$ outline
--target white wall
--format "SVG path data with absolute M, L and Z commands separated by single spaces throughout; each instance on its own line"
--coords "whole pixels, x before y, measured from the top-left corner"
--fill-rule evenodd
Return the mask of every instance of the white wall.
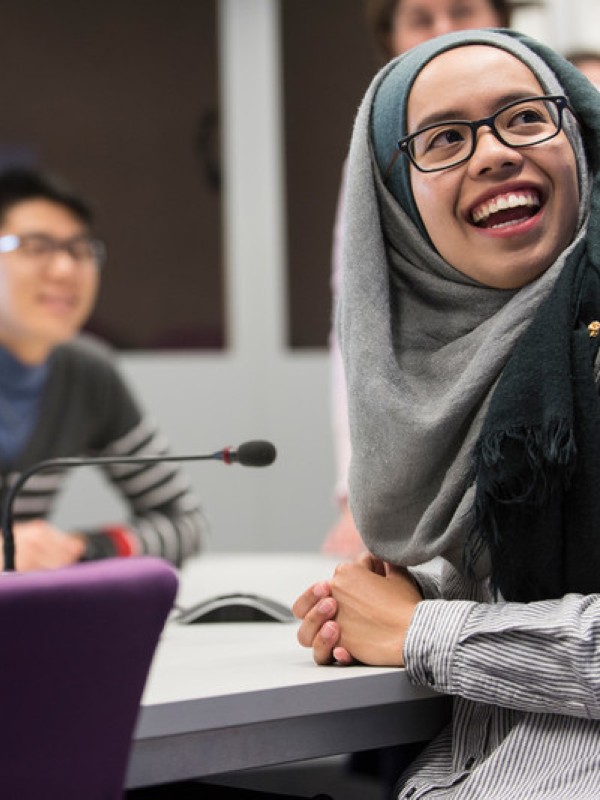
M 273 467 L 256 471 L 207 463 L 187 467 L 213 526 L 211 549 L 316 549 L 335 515 L 332 493 L 334 476 L 329 407 L 327 352 L 292 352 L 284 349 L 285 227 L 279 75 L 278 0 L 219 0 L 224 160 L 227 167 L 224 213 L 227 293 L 230 348 L 224 354 L 184 355 L 125 355 L 122 366 L 145 405 L 160 422 L 177 453 L 208 452 L 251 438 L 270 438 L 281 454 Z M 544 11 L 519 12 L 515 26 L 561 49 L 579 46 L 600 47 L 600 2 L 596 0 L 549 0 Z M 119 513 L 118 505 L 94 476 L 78 474 L 59 509 L 59 518 L 69 524 L 108 519 Z
M 517 10 L 514 16 L 514 27 L 537 38 L 562 52 L 577 49 L 600 50 L 600 0 L 542 0 L 541 6 L 536 8 Z
M 546 0 L 547 12 L 550 22 L 550 39 L 549 44 L 562 51 L 577 49 L 583 49 L 600 50 L 600 2 L 596 0 Z

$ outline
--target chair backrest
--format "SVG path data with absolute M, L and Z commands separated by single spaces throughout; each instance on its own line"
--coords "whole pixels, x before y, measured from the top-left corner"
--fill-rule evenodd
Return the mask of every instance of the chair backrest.
M 0 797 L 9 800 L 115 800 L 122 797 L 128 756 L 142 693 L 153 654 L 176 593 L 177 577 L 174 568 L 159 559 L 143 557 L 130 559 L 113 559 L 46 572 L 0 574 Z

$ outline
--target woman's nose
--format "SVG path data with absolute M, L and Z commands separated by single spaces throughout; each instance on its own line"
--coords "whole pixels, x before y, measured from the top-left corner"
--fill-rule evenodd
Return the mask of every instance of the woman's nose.
M 519 150 L 508 146 L 501 141 L 489 127 L 482 127 L 477 131 L 474 151 L 468 164 L 469 171 L 474 175 L 479 175 L 500 169 L 504 170 L 521 167 L 523 157 Z

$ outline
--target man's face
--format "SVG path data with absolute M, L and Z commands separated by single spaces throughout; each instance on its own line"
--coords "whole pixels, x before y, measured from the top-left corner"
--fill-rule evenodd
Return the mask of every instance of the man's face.
M 86 321 L 93 307 L 99 283 L 98 266 L 92 260 L 76 259 L 64 250 L 36 253 L 35 248 L 19 247 L 13 251 L 0 254 L 0 343 L 26 363 L 39 363 L 47 357 L 52 348 L 72 338 Z M 81 220 L 63 205 L 44 199 L 33 199 L 20 202 L 9 208 L 0 226 L 0 236 L 11 235 L 22 237 L 39 236 L 62 242 L 88 236 L 89 232 Z

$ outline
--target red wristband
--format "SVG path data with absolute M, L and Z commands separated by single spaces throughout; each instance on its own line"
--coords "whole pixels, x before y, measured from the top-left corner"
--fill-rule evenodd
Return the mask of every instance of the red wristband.
M 121 557 L 128 557 L 134 555 L 134 548 L 131 534 L 126 527 L 115 525 L 105 527 L 104 532 L 111 540 L 116 549 L 116 556 Z

